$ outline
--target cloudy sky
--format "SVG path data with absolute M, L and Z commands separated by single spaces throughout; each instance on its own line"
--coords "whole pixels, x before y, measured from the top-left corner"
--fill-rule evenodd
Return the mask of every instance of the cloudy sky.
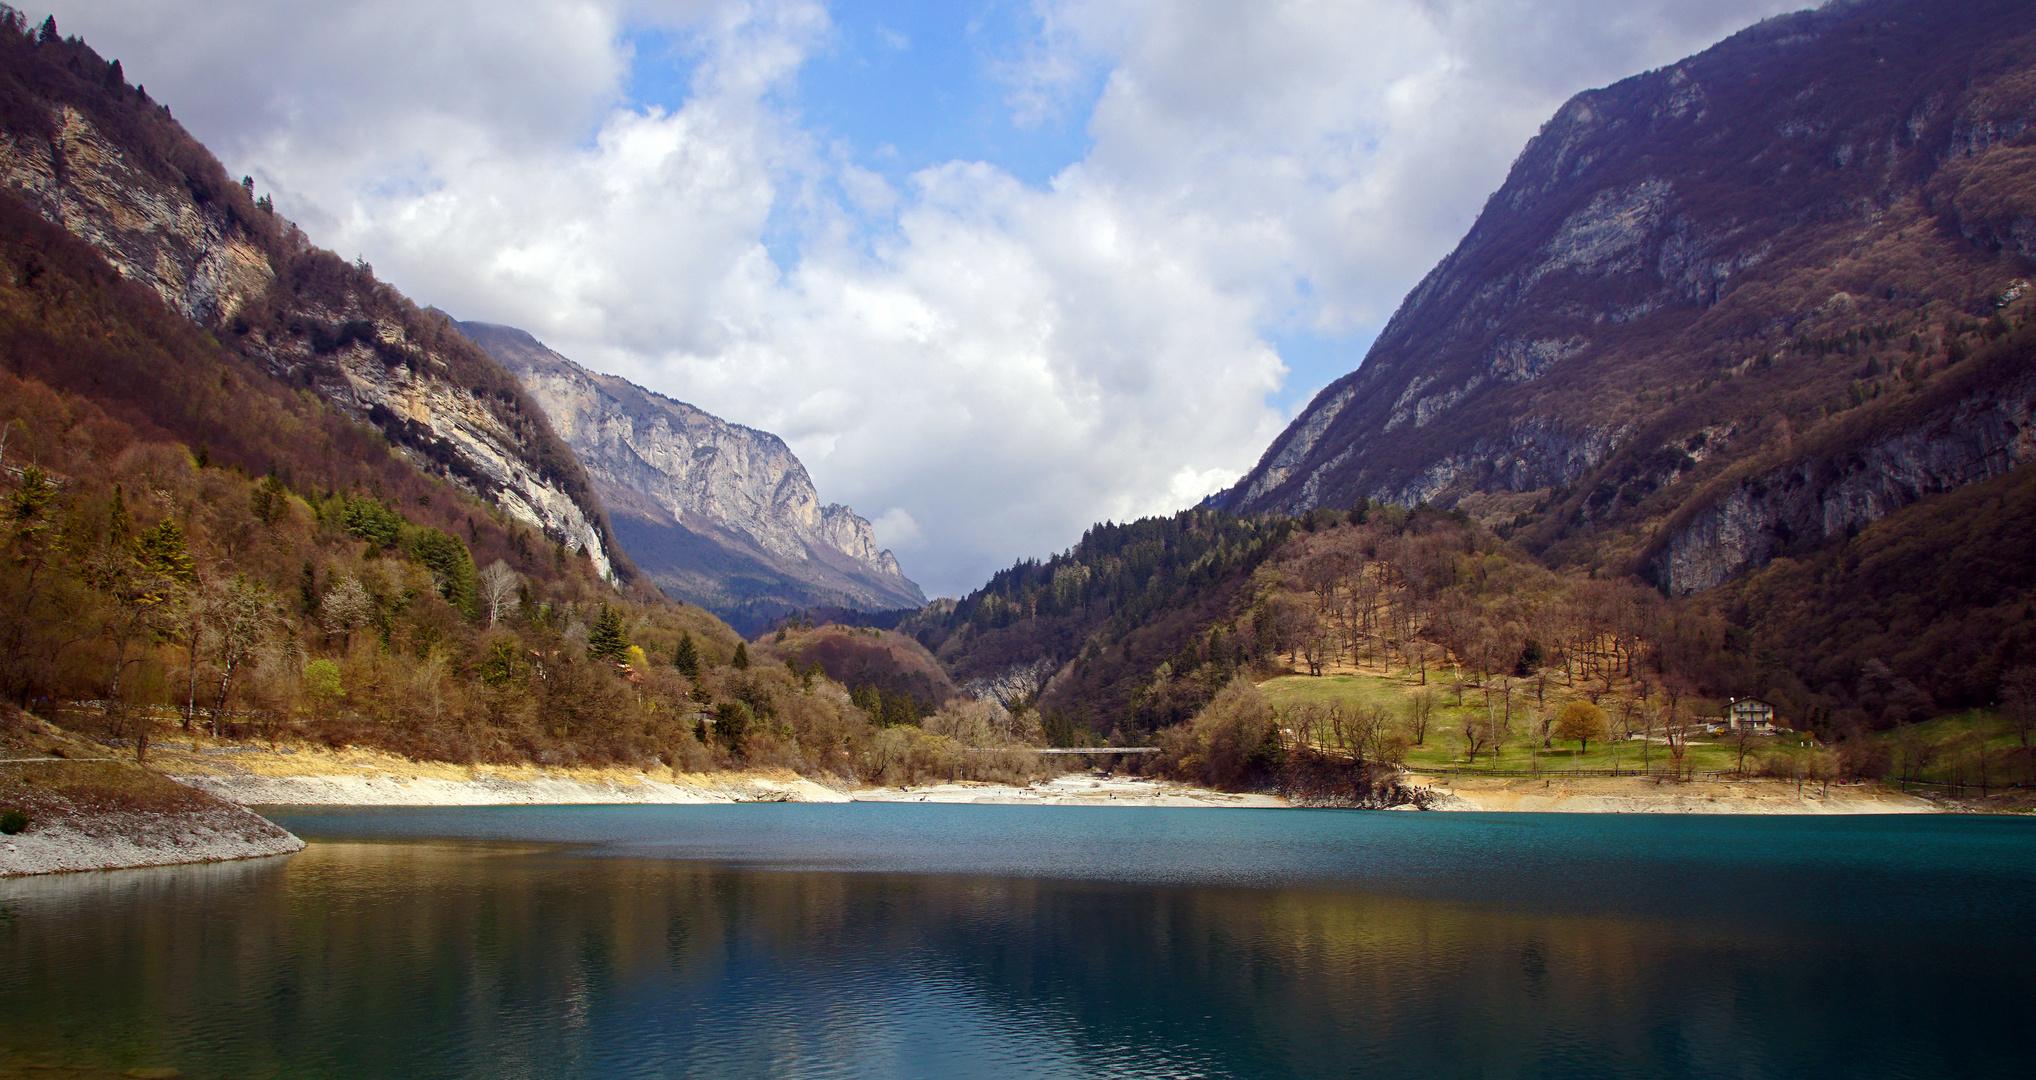
M 1787 0 L 440 0 L 79 0 L 54 7 L 60 31 L 84 36 L 325 247 L 363 258 L 420 304 L 527 329 L 564 354 L 786 439 L 810 469 L 823 499 L 855 506 L 930 594 L 959 595 L 1011 560 L 1067 548 L 1090 522 L 1174 511 L 1235 480 L 1308 397 L 1355 364 L 1400 297 L 1460 237 L 1527 138 L 1572 93 L 1673 61 L 1792 3 Z

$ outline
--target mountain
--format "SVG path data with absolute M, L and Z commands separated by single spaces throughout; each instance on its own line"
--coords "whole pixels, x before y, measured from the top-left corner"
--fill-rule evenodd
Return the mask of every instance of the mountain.
M 747 633 L 789 610 L 828 605 L 864 610 L 918 608 L 927 602 L 919 587 L 905 577 L 891 551 L 878 550 L 871 525 L 843 504 L 822 505 L 806 469 L 778 436 L 728 422 L 619 378 L 591 371 L 551 350 L 521 329 L 466 321 L 459 328 L 514 374 L 587 469 L 621 542 L 648 578 L 675 597 L 707 607 Z
M 1356 370 L 1325 388 L 1217 505 L 1248 513 L 1351 505 L 1361 497 L 1461 508 L 1539 551 L 1553 565 L 1637 573 L 1676 595 L 1712 589 L 1749 569 L 1842 539 L 1925 497 L 2003 474 L 2036 454 L 2036 346 L 2010 331 L 2030 316 L 2036 216 L 2036 6 L 2014 0 L 1878 0 L 1771 18 L 1690 59 L 1573 97 L 1525 148 L 1462 242 L 1412 290 Z
M 2036 666 L 2036 529 L 2036 429 L 2036 6 L 1994 0 L 1869 0 L 1771 19 L 1686 60 L 1571 99 L 1528 145 L 1461 243 L 1411 291 L 1356 370 L 1326 387 L 1235 486 L 1175 518 L 1098 526 L 1068 553 L 1020 562 L 956 604 L 911 615 L 897 625 L 932 649 L 958 684 L 1038 704 L 1056 741 L 1106 733 L 1158 738 L 1214 699 L 1233 672 L 1330 655 L 1403 673 L 1438 655 L 1489 694 L 1495 680 L 1556 678 L 1629 703 L 1759 695 L 1839 747 L 1847 774 L 1868 776 L 1887 762 L 1857 733 L 2005 701 Z
M 8 8 L 10 28 L 0 35 L 0 190 L 92 247 L 125 279 L 151 290 L 168 306 L 274 377 L 314 393 L 354 419 L 370 423 L 410 461 L 489 502 L 569 549 L 583 549 L 603 577 L 628 577 L 634 569 L 617 547 L 585 471 L 514 378 L 438 314 L 424 311 L 375 278 L 370 267 L 315 247 L 245 181 L 238 183 L 170 115 L 82 41 L 57 37 L 52 20 L 41 34 L 21 32 L 19 15 Z

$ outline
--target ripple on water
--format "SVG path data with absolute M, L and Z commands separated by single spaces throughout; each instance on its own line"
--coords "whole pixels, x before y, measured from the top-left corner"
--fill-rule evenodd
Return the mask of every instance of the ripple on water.
M 1964 1075 L 2018 1070 L 2019 981 L 2033 954 L 2025 935 L 1998 933 L 2036 916 L 2036 835 L 2028 822 L 1584 819 L 849 804 L 837 807 L 507 808 L 302 815 L 288 820 L 313 846 L 286 860 L 0 883 L 0 1044 L 6 1069 L 56 1064 L 79 1076 L 172 1065 L 195 1077 L 1100 1077 Z

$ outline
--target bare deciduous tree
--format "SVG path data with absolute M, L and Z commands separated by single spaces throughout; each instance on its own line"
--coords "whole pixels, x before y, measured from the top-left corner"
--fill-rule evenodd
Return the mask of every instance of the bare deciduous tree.
M 1428 728 L 1433 718 L 1435 703 L 1433 692 L 1424 689 L 1417 692 L 1412 696 L 1409 703 L 1410 729 L 1414 737 L 1414 745 L 1424 745 Z
M 327 592 L 320 605 L 321 624 L 328 635 L 341 635 L 349 647 L 352 633 L 373 618 L 375 610 L 374 602 L 358 579 L 348 575 Z
M 218 736 L 235 676 L 243 666 L 252 666 L 261 647 L 281 627 L 281 621 L 265 589 L 257 582 L 251 581 L 243 574 L 218 589 L 216 599 L 209 606 L 211 630 L 220 676 L 219 690 L 212 712 L 213 737 Z
M 498 559 L 479 573 L 477 581 L 481 601 L 488 613 L 490 626 L 495 625 L 517 600 L 521 578 L 504 560 Z

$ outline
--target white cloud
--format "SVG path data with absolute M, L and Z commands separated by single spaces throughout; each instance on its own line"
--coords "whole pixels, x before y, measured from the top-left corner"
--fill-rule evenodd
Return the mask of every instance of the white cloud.
M 921 546 L 924 540 L 923 531 L 909 512 L 900 507 L 892 507 L 873 519 L 872 524 L 878 543 L 884 547 L 902 551 L 910 551 Z
M 785 437 L 805 459 L 825 498 L 864 508 L 930 593 L 961 592 L 1013 558 L 1065 548 L 1092 521 L 1179 509 L 1249 467 L 1283 421 L 1266 399 L 1287 375 L 1266 336 L 1279 327 L 1367 335 L 1466 227 L 1523 142 L 1570 92 L 1674 59 L 1780 6 L 1771 0 L 1361 0 L 1345 4 L 1039 0 L 1035 35 L 997 62 L 1020 127 L 1066 112 L 1084 87 L 1102 86 L 1086 124 L 1094 150 L 1038 189 L 987 163 L 947 162 L 897 183 L 853 164 L 858 148 L 822 144 L 800 126 L 795 75 L 835 32 L 814 0 L 499 0 L 417 5 L 388 0 L 292 5 L 254 0 L 80 0 L 57 10 L 59 24 L 122 62 L 238 172 L 250 172 L 322 245 L 367 258 L 419 302 L 528 329 L 570 356 Z M 628 104 L 632 28 L 667 31 L 691 66 L 684 103 L 668 110 Z

